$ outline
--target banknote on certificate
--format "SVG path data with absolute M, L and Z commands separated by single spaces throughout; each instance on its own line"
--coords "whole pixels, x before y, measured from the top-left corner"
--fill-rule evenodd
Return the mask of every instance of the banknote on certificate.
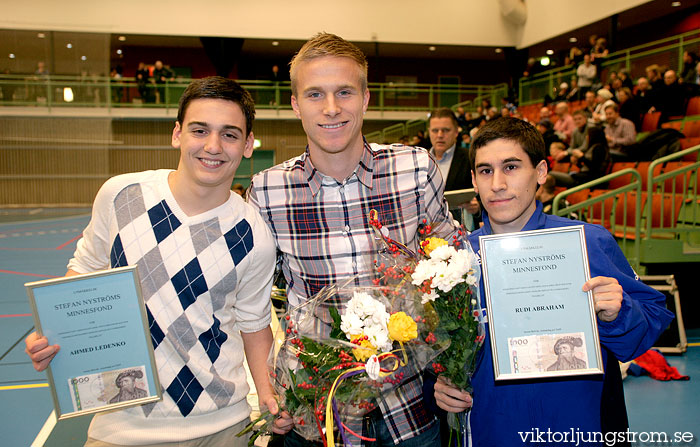
M 587 360 L 588 356 L 585 341 L 585 336 L 583 332 L 576 333 L 550 334 L 514 337 L 508 339 L 509 352 L 511 371 L 515 374 L 525 374 L 558 371 L 567 371 L 588 368 Z
M 82 411 L 122 402 L 126 402 L 150 396 L 146 374 L 145 366 L 138 366 L 129 368 L 108 371 L 80 376 L 68 379 L 68 384 L 73 404 L 74 411 Z

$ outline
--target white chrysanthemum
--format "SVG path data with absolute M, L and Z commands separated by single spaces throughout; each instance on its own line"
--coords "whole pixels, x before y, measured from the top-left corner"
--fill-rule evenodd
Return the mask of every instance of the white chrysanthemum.
M 425 259 L 420 261 L 416 266 L 411 276 L 413 285 L 422 285 L 426 280 L 430 280 L 435 274 L 434 261 L 429 259 Z
M 439 296 L 432 288 L 429 294 L 425 294 L 425 293 L 422 295 L 421 304 L 425 304 L 428 302 L 432 302 L 436 300 Z
M 448 245 L 444 245 L 438 247 L 431 251 L 430 256 L 431 260 L 437 260 L 444 261 L 448 260 L 455 255 L 457 251 L 453 246 Z
M 340 328 L 346 335 L 350 339 L 352 335 L 357 335 L 361 334 L 363 330 L 364 324 L 361 318 L 356 314 L 352 312 L 345 312 L 341 317 L 341 324 Z
M 364 331 L 364 335 L 366 335 L 371 343 L 381 352 L 386 352 L 391 351 L 392 347 L 392 342 L 389 338 L 389 334 L 388 329 L 385 325 L 375 324 L 377 325 L 366 326 Z

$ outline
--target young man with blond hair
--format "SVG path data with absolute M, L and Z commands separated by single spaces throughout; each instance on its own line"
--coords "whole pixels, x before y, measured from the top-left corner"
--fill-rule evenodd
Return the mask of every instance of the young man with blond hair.
M 288 300 L 291 307 L 301 305 L 324 287 L 354 277 L 356 285 L 369 285 L 373 276 L 372 262 L 376 248 L 368 218 L 370 210 L 376 210 L 390 237 L 415 248 L 418 241 L 418 227 L 424 219 L 435 224 L 452 225 L 452 219 L 443 198 L 443 182 L 438 168 L 426 150 L 409 146 L 368 144 L 362 135 L 363 116 L 369 104 L 370 93 L 367 87 L 367 60 L 356 46 L 333 34 L 320 33 L 306 43 L 291 62 L 292 106 L 306 133 L 308 144 L 305 153 L 254 176 L 249 189 L 249 202 L 258 209 L 271 230 L 281 254 L 281 266 L 288 284 Z M 375 445 L 420 446 L 439 446 L 439 422 L 423 403 L 421 375 L 416 372 L 394 391 L 385 395 L 377 402 L 378 408 L 350 427 L 354 432 L 377 440 Z M 295 433 L 289 433 L 284 441 L 287 446 L 301 446 L 308 442 Z M 361 440 L 350 435 L 350 442 L 359 446 Z

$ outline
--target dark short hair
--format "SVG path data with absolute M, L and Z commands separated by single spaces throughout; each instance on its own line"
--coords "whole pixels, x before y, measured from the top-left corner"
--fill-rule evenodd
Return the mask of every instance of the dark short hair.
M 247 137 L 252 130 L 255 113 L 255 109 L 254 102 L 249 92 L 242 88 L 236 81 L 217 76 L 213 76 L 192 81 L 186 89 L 180 99 L 177 117 L 177 121 L 182 126 L 186 111 L 191 102 L 198 99 L 221 99 L 233 102 L 239 105 L 246 120 L 246 126 L 245 133 Z
M 572 115 L 573 116 L 579 115 L 582 116 L 587 119 L 588 118 L 586 113 L 583 109 L 579 109 L 579 110 L 574 111 Z
M 434 118 L 450 118 L 452 122 L 457 130 L 459 128 L 459 124 L 453 111 L 449 108 L 445 107 L 441 107 L 430 112 L 429 121 Z
M 472 168 L 473 170 L 475 166 L 476 151 L 482 147 L 496 140 L 501 139 L 511 141 L 519 145 L 527 154 L 534 168 L 542 161 L 546 159 L 546 150 L 543 138 L 539 131 L 532 125 L 520 119 L 512 117 L 502 117 L 497 119 L 488 121 L 476 134 L 469 151 L 469 156 Z

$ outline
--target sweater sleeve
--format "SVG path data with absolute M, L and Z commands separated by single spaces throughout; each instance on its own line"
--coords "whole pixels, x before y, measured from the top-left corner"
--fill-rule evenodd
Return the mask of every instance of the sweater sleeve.
M 621 361 L 627 361 L 635 358 L 650 349 L 675 316 L 665 306 L 665 297 L 659 292 L 641 282 L 627 261 L 613 237 L 605 230 L 587 225 L 586 232 L 589 259 L 595 259 L 591 264 L 591 277 L 602 276 L 615 277 L 623 288 L 623 297 L 622 306 L 616 319 L 610 322 L 598 321 L 598 325 L 601 343 Z
M 74 253 L 68 264 L 67 268 L 81 274 L 110 268 L 110 251 L 111 243 L 109 239 L 109 232 L 110 220 L 113 215 L 112 209 L 114 198 L 120 189 L 122 184 L 120 177 L 113 177 L 105 182 L 98 192 L 93 205 L 91 219 L 84 231 L 82 237 L 78 242 Z
M 236 302 L 234 311 L 239 329 L 243 332 L 256 332 L 270 325 L 271 318 L 271 304 L 270 300 L 273 276 L 276 263 L 276 254 L 275 243 L 269 230 L 258 213 L 252 210 L 248 217 L 254 236 L 254 250 L 251 254 L 251 260 L 246 269 L 239 272 L 240 277 L 236 293 Z

